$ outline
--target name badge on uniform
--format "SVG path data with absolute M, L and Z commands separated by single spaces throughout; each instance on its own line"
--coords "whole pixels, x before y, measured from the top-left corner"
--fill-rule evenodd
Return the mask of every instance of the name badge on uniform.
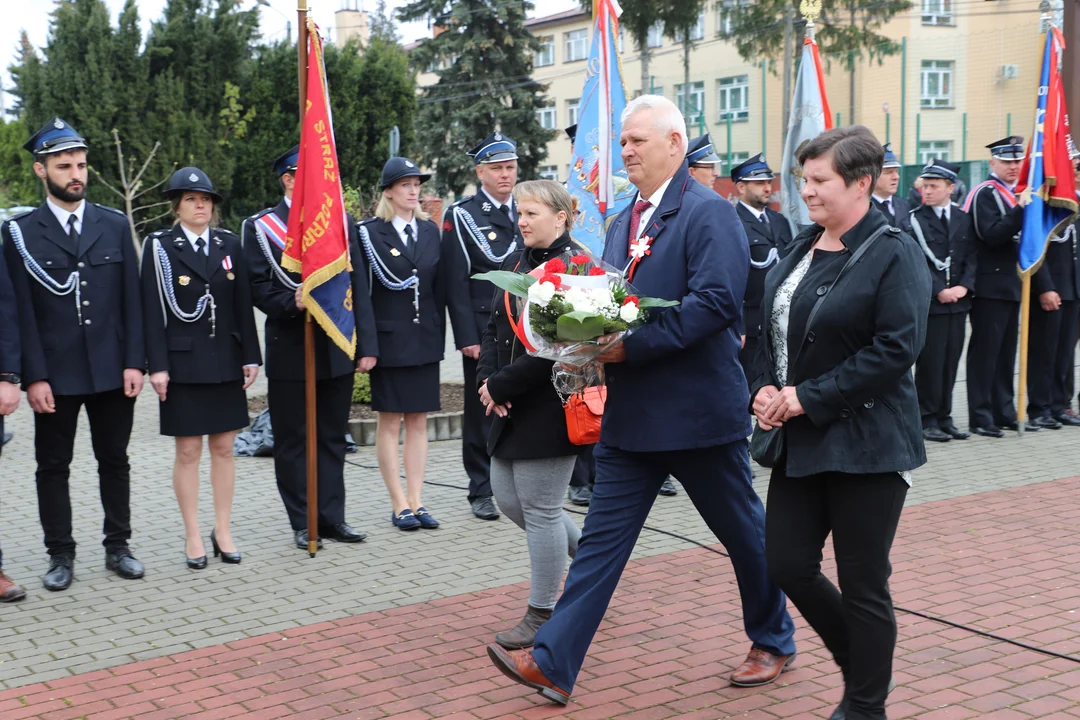
M 232 271 L 233 267 L 233 264 L 231 260 L 231 256 L 225 256 L 222 262 L 222 266 L 227 272 L 226 276 L 228 280 L 234 280 L 235 276 Z
M 178 282 L 180 286 L 185 286 L 189 285 L 191 278 L 185 275 L 180 275 L 178 278 Z
M 395 248 L 391 248 L 390 252 L 391 256 L 396 257 L 400 256 L 402 254 Z

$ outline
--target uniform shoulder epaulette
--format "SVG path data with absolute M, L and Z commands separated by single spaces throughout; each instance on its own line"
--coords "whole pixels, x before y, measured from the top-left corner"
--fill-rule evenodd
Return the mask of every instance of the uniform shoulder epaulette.
M 5 225 L 13 221 L 19 220 L 31 214 L 35 210 L 29 210 L 16 215 L 9 218 L 1 223 Z
M 214 228 L 213 230 L 214 234 L 225 237 L 238 238 L 239 236 L 231 230 L 224 228 Z
M 162 229 L 151 232 L 148 237 L 163 237 L 171 234 L 171 229 Z
M 450 207 L 453 208 L 461 205 L 472 200 L 477 195 L 468 195 L 453 203 Z
M 901 235 L 903 231 L 899 228 L 894 226 L 889 226 L 885 231 L 893 235 Z
M 98 208 L 116 214 L 122 217 L 127 218 L 127 214 L 118 209 L 108 206 L 96 203 L 92 203 Z
M 366 225 L 372 223 L 379 218 L 373 217 L 368 217 L 370 218 L 365 218 L 359 221 L 356 225 Z

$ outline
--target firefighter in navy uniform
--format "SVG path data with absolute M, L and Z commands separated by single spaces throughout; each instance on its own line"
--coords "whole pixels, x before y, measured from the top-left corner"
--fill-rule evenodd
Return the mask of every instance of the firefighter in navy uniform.
M 926 258 L 932 281 L 932 294 L 925 344 L 916 361 L 915 380 L 920 409 L 924 439 L 936 442 L 967 439 L 969 435 L 956 427 L 951 414 L 953 390 L 965 338 L 967 317 L 974 287 L 976 258 L 974 244 L 970 237 L 970 217 L 950 201 L 960 166 L 934 159 L 920 172 L 925 202 L 910 213 L 912 234 Z
M 686 157 L 690 175 L 707 188 L 715 190 L 714 184 L 718 176 L 718 167 L 722 160 L 715 153 L 708 132 L 688 142 Z
M 130 536 L 130 469 L 127 448 L 132 428 L 135 398 L 142 389 L 145 360 L 138 263 L 128 220 L 124 213 L 85 201 L 87 175 L 86 142 L 63 120 L 54 117 L 23 146 L 35 156 L 34 171 L 46 186 L 47 202 L 33 211 L 4 223 L 0 231 L 17 303 L 22 349 L 22 384 L 35 415 L 36 479 L 40 518 L 51 563 L 43 581 L 47 590 L 66 590 L 72 582 L 76 544 L 72 535 L 72 511 L 68 485 L 79 411 L 86 407 L 99 476 L 104 517 L 105 568 L 128 580 L 144 577 L 144 568 L 127 547 Z
M 1025 152 L 1022 136 L 1009 136 L 985 146 L 991 151 L 990 178 L 973 188 L 964 206 L 972 220 L 972 235 L 977 251 L 975 288 L 971 312 L 971 334 L 967 354 L 967 373 L 969 422 L 972 432 L 987 437 L 1004 437 L 1003 429 L 1017 429 L 1013 379 L 1017 348 L 1021 286 L 1017 271 L 1019 235 L 1023 224 L 1023 210 L 1013 194 Z M 1033 431 L 1041 429 L 1029 421 L 1025 429 Z
M 241 240 L 248 263 L 254 305 L 265 314 L 265 369 L 268 385 L 268 404 L 274 440 L 274 456 L 276 480 L 298 549 L 307 550 L 307 499 L 304 337 L 305 311 L 302 304 L 298 276 L 281 267 L 299 152 L 297 145 L 274 160 L 273 169 L 282 186 L 284 197 L 276 207 L 265 209 L 242 223 Z M 355 362 L 331 340 L 316 322 L 314 329 L 318 447 L 318 520 L 319 544 L 325 538 L 347 543 L 361 542 L 367 536 L 346 523 L 344 472 L 347 427 L 355 372 L 370 372 L 379 353 L 366 275 L 362 270 L 356 225 L 348 220 L 352 278 L 352 295 L 357 341 Z
M 792 241 L 791 224 L 779 213 L 768 206 L 772 196 L 774 175 L 761 153 L 732 168 L 731 176 L 739 201 L 736 206 L 736 212 L 744 227 L 750 247 L 750 268 L 742 310 L 742 348 L 739 357 L 748 381 L 756 376 L 752 368 L 757 353 L 762 324 L 761 309 L 766 274 L 787 251 Z
M 516 205 L 511 194 L 517 179 L 517 161 L 516 142 L 496 131 L 467 153 L 474 161 L 480 187 L 475 195 L 466 197 L 449 208 L 444 216 L 442 239 L 447 301 L 456 346 L 463 354 L 464 387 L 476 388 L 476 371 L 482 335 L 488 321 L 495 289 L 489 282 L 469 279 L 475 274 L 498 270 L 503 260 L 524 245 L 517 224 Z M 480 519 L 496 520 L 499 514 L 492 497 L 489 476 L 490 459 L 486 447 L 491 421 L 475 392 L 465 392 L 462 446 L 463 463 L 469 478 L 469 499 L 474 515 Z
M 891 143 L 885 143 L 883 147 L 884 151 L 884 161 L 881 174 L 878 179 L 872 195 L 873 204 L 882 212 L 894 227 L 899 227 L 909 234 L 911 233 L 909 218 L 912 207 L 908 200 L 897 193 L 899 186 L 901 164 L 891 147 Z

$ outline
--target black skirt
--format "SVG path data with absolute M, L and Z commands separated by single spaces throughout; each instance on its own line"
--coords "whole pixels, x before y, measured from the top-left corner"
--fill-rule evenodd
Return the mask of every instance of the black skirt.
M 247 427 L 250 423 L 247 406 L 247 398 L 242 379 L 218 384 L 189 384 L 169 382 L 165 402 L 160 403 L 160 433 L 165 436 L 184 437 L 208 435 L 237 430 Z
M 439 362 L 419 366 L 399 367 L 383 367 L 378 365 L 370 372 L 370 382 L 372 397 L 371 408 L 377 412 L 408 413 L 438 412 L 441 408 L 439 385 Z

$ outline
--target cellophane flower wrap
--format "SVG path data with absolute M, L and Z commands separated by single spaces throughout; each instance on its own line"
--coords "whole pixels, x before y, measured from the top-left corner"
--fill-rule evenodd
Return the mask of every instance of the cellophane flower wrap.
M 507 271 L 496 271 L 476 275 L 476 279 L 485 279 L 513 295 L 520 324 L 515 331 L 530 355 L 577 367 L 586 366 L 600 354 L 643 326 L 652 310 L 678 305 L 677 301 L 639 297 L 622 272 L 582 249 L 573 250 L 550 259 L 527 274 Z

